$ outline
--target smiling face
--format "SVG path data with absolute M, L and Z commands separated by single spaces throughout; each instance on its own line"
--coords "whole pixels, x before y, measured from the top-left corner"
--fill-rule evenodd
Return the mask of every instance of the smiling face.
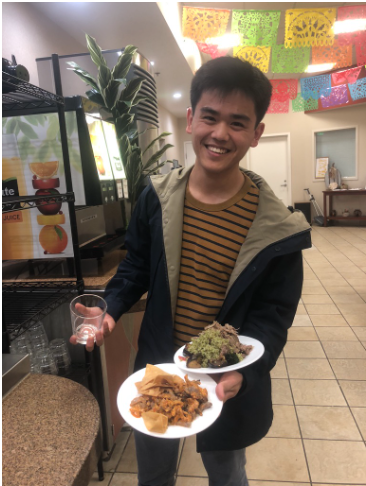
M 250 147 L 256 147 L 264 129 L 264 124 L 260 122 L 256 128 L 256 115 L 253 101 L 240 92 L 234 92 L 224 96 L 214 91 L 203 92 L 201 99 L 196 105 L 195 114 L 190 107 L 187 113 L 187 133 L 192 134 L 192 142 L 196 157 L 196 165 L 203 169 L 206 173 L 223 175 L 227 173 L 238 172 L 239 163 Z

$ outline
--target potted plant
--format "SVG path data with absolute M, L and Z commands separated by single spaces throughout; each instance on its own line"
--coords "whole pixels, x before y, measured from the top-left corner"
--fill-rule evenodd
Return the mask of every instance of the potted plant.
M 101 49 L 94 38 L 86 34 L 87 47 L 90 53 L 92 60 L 98 68 L 98 75 L 97 79 L 74 62 L 68 62 L 71 68 L 91 89 L 85 93 L 89 99 L 101 105 L 110 113 L 115 125 L 120 153 L 127 181 L 131 210 L 132 212 L 142 189 L 145 177 L 156 173 L 167 161 L 158 162 L 168 148 L 174 145 L 166 144 L 151 156 L 147 161 L 143 163 L 143 157 L 147 151 L 154 147 L 155 143 L 171 134 L 164 131 L 147 146 L 143 148 L 138 145 L 138 138 L 139 134 L 134 123 L 134 114 L 130 111 L 142 101 L 149 99 L 145 96 L 140 96 L 139 92 L 144 80 L 138 76 L 127 82 L 126 78 L 138 47 L 131 45 L 126 46 L 113 69 L 109 69 Z

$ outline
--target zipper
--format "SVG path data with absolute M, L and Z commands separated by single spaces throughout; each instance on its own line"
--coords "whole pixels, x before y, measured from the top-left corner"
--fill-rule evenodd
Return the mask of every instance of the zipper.
M 311 229 L 308 229 L 292 235 L 281 240 L 279 240 L 267 246 L 258 253 L 248 264 L 238 276 L 235 283 L 234 283 L 226 296 L 221 308 L 216 317 L 216 320 L 221 313 L 225 314 L 225 305 L 235 286 L 235 284 L 239 279 L 248 269 L 254 260 L 262 253 L 268 250 L 274 246 L 280 244 L 281 244 L 299 236 L 308 233 L 310 233 Z

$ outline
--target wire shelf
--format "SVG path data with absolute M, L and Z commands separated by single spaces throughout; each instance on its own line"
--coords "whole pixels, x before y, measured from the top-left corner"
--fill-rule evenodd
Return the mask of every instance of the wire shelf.
M 58 195 L 36 196 L 22 196 L 9 198 L 3 197 L 2 208 L 2 212 L 5 213 L 28 209 L 48 204 L 53 204 L 57 202 L 74 202 L 75 200 L 74 193 L 67 193 Z
M 12 340 L 24 333 L 35 323 L 45 317 L 64 303 L 79 293 L 83 286 L 81 282 L 66 280 L 62 281 L 22 282 L 3 283 L 2 296 L 3 312 L 3 316 L 6 316 L 6 327 L 11 339 Z
M 3 117 L 6 112 L 9 112 L 15 110 L 20 110 L 36 108 L 41 108 L 64 104 L 64 97 L 49 92 L 27 82 L 21 80 L 13 76 L 2 71 L 2 103 Z

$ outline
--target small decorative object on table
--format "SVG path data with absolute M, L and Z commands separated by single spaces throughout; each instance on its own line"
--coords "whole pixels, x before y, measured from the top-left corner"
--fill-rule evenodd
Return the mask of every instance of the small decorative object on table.
M 349 215 L 350 214 L 348 209 L 345 209 L 342 214 L 343 217 L 348 217 Z
M 355 209 L 354 212 L 354 216 L 357 217 L 361 217 L 362 215 L 362 211 L 358 209 Z
M 329 188 L 330 190 L 334 190 L 338 189 L 338 184 L 335 182 L 333 182 L 329 184 Z
M 333 209 L 334 210 L 332 210 L 330 215 L 333 217 L 336 217 L 337 215 L 337 211 Z
M 341 189 L 348 190 L 348 184 L 342 182 L 341 187 Z
M 326 188 L 330 188 L 331 183 L 332 184 L 337 184 L 336 188 L 340 188 L 342 183 L 340 171 L 336 168 L 334 162 L 331 167 L 325 174 L 325 175 L 324 179 Z M 330 189 L 333 190 L 335 189 Z

